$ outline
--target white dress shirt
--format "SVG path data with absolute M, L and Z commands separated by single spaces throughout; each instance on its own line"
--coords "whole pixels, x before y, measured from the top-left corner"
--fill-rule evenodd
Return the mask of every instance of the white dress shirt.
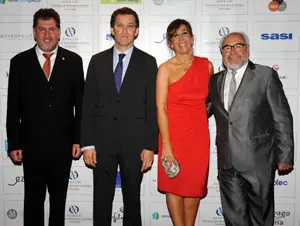
M 229 92 L 230 84 L 232 76 L 232 74 L 230 68 L 227 72 L 225 79 L 224 90 L 224 106 L 227 111 L 228 111 L 228 102 Z M 237 72 L 235 76 L 236 80 L 236 89 L 238 89 L 248 64 L 248 62 L 240 68 L 235 71 Z
M 46 60 L 47 59 L 43 56 L 43 52 L 44 54 L 45 52 L 41 50 L 38 46 L 37 44 L 35 48 L 37 56 L 37 57 L 41 66 L 42 69 L 44 64 Z M 57 56 L 58 46 L 52 51 L 50 52 L 54 54 L 50 57 L 50 74 L 48 80 L 49 82 L 51 75 L 52 71 L 56 57 Z

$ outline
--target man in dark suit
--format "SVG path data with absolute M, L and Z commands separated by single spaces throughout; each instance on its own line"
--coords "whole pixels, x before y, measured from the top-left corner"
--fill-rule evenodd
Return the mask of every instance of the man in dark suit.
M 89 64 L 83 101 L 82 134 L 81 144 L 83 148 L 84 161 L 88 165 L 94 167 L 94 226 L 106 226 L 111 225 L 112 209 L 112 204 L 114 197 L 116 175 L 118 164 L 120 168 L 124 208 L 123 226 L 141 226 L 140 187 L 144 171 L 151 167 L 154 153 L 157 149 L 157 142 L 158 132 L 156 118 L 155 89 L 157 66 L 155 58 L 140 50 L 134 46 L 134 41 L 139 33 L 139 17 L 131 8 L 124 7 L 113 12 L 110 23 L 112 35 L 116 44 L 111 48 L 93 56 Z
M 220 47 L 224 64 L 227 69 L 212 76 L 210 82 L 210 93 L 209 114 L 213 113 L 216 121 L 217 130 L 216 141 L 218 156 L 218 176 L 220 187 L 221 199 L 225 222 L 227 226 L 272 226 L 274 221 L 274 181 L 276 168 L 282 173 L 289 173 L 293 167 L 294 150 L 293 131 L 293 122 L 290 108 L 277 72 L 269 67 L 255 64 L 248 60 L 249 56 L 249 43 L 246 34 L 234 32 L 228 35 L 222 39 Z
M 35 40 L 37 44 L 32 48 L 17 55 L 11 59 L 9 76 L 7 110 L 7 131 L 9 155 L 14 163 L 18 164 L 23 163 L 25 183 L 24 218 L 24 226 L 44 225 L 44 204 L 47 188 L 49 193 L 50 205 L 49 226 L 60 226 L 64 225 L 65 204 L 72 157 L 79 158 L 81 154 L 81 150 L 79 146 L 81 107 L 84 83 L 82 60 L 80 56 L 58 46 L 60 35 L 60 17 L 53 9 L 40 9 L 35 13 L 33 21 L 33 31 Z

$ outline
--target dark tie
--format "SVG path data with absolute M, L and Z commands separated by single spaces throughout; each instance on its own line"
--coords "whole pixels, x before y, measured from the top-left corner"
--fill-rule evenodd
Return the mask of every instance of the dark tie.
M 48 80 L 48 79 L 50 75 L 50 66 L 51 68 L 50 61 L 50 57 L 54 54 L 52 53 L 43 53 L 43 55 L 46 59 L 43 66 L 43 71 L 47 80 Z
M 231 71 L 231 75 L 232 75 L 229 89 L 228 100 L 228 112 L 229 110 L 231 105 L 235 94 L 236 92 L 236 80 L 235 76 L 237 72 L 234 70 Z
M 122 83 L 122 79 L 123 67 L 123 63 L 122 61 L 125 56 L 125 54 L 119 54 L 119 61 L 116 67 L 114 75 L 115 77 L 115 81 L 117 92 L 119 93 Z

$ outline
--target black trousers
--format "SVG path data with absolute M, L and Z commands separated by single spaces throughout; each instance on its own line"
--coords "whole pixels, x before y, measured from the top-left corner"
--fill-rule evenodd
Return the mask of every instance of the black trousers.
M 93 226 L 111 226 L 112 218 L 112 206 L 114 198 L 117 168 L 119 164 L 121 178 L 124 209 L 123 222 L 123 226 L 141 226 L 142 224 L 141 218 L 140 195 L 140 187 L 143 175 L 141 172 L 141 162 L 140 153 L 125 154 L 120 152 L 114 154 L 110 153 L 109 155 L 99 157 L 97 155 L 97 164 L 94 170 L 94 195 Z
M 68 185 L 72 160 L 71 158 L 65 159 L 60 159 L 58 153 L 57 158 L 53 159 L 46 158 L 41 155 L 39 160 L 32 160 L 29 158 L 24 157 L 23 164 L 25 188 L 24 207 L 24 226 L 44 226 L 44 204 L 46 195 L 46 191 L 48 188 L 50 206 L 49 217 L 49 226 L 64 226 L 65 220 L 65 205 Z
M 258 172 L 252 171 L 242 172 L 231 169 L 219 169 L 219 176 L 218 174 L 220 188 L 221 200 L 224 217 L 226 226 L 272 226 L 274 223 L 274 186 L 275 170 L 271 170 L 268 172 Z

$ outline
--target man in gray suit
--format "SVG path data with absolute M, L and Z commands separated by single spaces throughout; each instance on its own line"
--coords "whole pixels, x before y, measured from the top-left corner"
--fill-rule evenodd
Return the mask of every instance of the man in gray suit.
M 221 40 L 220 49 L 226 70 L 219 72 L 211 77 L 209 86 L 210 96 L 208 103 L 208 115 L 214 114 L 217 128 L 216 142 L 218 155 L 218 176 L 220 187 L 221 199 L 225 222 L 227 226 L 272 226 L 274 221 L 274 181 L 276 168 L 281 173 L 289 173 L 293 168 L 294 151 L 293 130 L 293 121 L 289 105 L 282 86 L 276 71 L 268 67 L 252 63 L 249 59 L 249 43 L 246 34 L 234 32 L 229 34 Z

